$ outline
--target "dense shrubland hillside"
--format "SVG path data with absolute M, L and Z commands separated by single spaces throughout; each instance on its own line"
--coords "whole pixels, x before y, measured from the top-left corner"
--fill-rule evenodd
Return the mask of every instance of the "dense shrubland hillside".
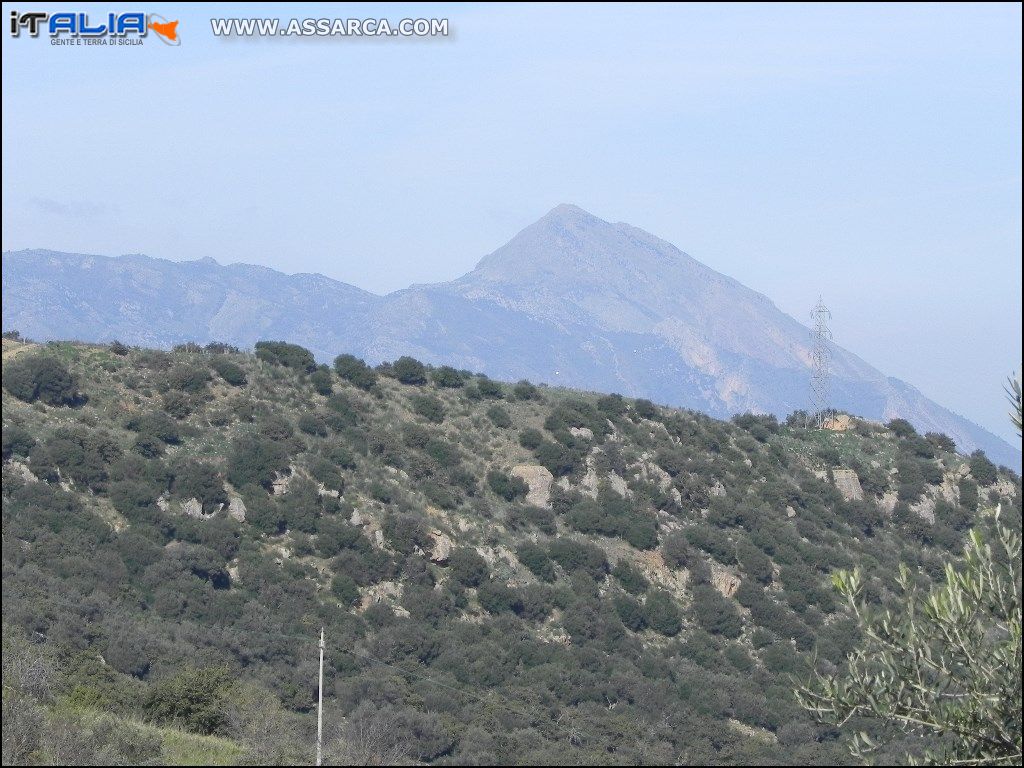
M 857 638 L 829 583 L 831 571 L 861 565 L 871 601 L 887 602 L 902 561 L 923 581 L 938 575 L 971 526 L 988 526 L 995 505 L 1020 529 L 1020 478 L 978 454 L 962 457 L 944 435 L 920 435 L 901 419 L 884 426 L 855 419 L 847 432 L 806 431 L 799 415 L 784 423 L 750 414 L 724 422 L 640 400 L 503 382 L 406 358 L 373 369 L 344 354 L 328 369 L 299 346 L 261 342 L 252 356 L 220 344 L 163 351 L 71 344 L 28 345 L 5 340 L 3 382 L 4 762 L 60 760 L 75 733 L 76 761 L 132 762 L 206 759 L 259 762 L 308 760 L 316 690 L 316 642 L 322 624 L 328 635 L 326 694 L 329 760 L 449 763 L 821 763 L 847 760 L 840 732 L 813 724 L 791 693 L 812 660 L 838 664 Z

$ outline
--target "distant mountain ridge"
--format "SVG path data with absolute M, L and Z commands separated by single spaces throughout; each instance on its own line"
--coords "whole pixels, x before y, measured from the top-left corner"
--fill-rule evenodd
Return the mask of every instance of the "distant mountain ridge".
M 221 265 L 209 258 L 190 262 L 173 262 L 136 255 L 116 258 L 33 250 L 3 254 L 3 326 L 40 340 L 72 338 L 165 347 L 184 341 L 226 341 L 248 348 L 258 339 L 279 338 L 305 345 L 326 362 L 341 352 L 352 352 L 374 363 L 408 354 L 434 364 L 444 363 L 509 380 L 520 379 L 623 394 L 723 416 L 749 410 L 785 415 L 808 405 L 809 329 L 781 311 L 766 297 L 705 266 L 672 245 L 628 224 L 606 222 L 574 206 L 562 204 L 481 261 L 474 270 L 451 282 L 414 286 L 382 297 L 320 275 L 283 273 L 247 264 Z M 907 383 L 888 377 L 852 353 L 833 346 L 832 381 L 835 406 L 872 419 L 907 418 L 921 430 L 946 432 L 965 450 L 982 447 L 994 460 L 1020 470 L 1021 451 L 973 423 L 928 399 Z

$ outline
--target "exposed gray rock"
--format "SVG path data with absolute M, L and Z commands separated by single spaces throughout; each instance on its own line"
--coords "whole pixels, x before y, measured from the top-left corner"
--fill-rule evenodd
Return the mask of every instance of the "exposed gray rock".
M 711 584 L 723 597 L 730 598 L 735 594 L 742 582 L 739 576 L 713 563 L 712 568 Z
M 863 491 L 856 472 L 850 469 L 835 468 L 832 472 L 835 485 L 837 489 L 846 501 L 858 500 L 863 500 L 864 496 Z
M 536 506 L 549 507 L 550 501 L 550 490 L 553 479 L 551 472 L 541 465 L 517 465 L 511 469 L 511 474 L 522 479 L 527 485 L 529 489 L 526 499 L 527 503 Z
M 10 468 L 26 482 L 38 482 L 38 479 L 27 465 L 19 461 L 10 461 Z
M 592 440 L 595 438 L 592 430 L 586 427 L 571 427 L 569 431 L 574 436 L 588 440 Z
M 181 503 L 180 509 L 182 513 L 190 517 L 201 519 L 204 519 L 210 517 L 204 513 L 202 504 L 197 498 L 189 498 Z
M 935 514 L 934 514 L 936 499 L 930 494 L 924 494 L 917 502 L 909 506 L 910 510 L 917 515 L 930 524 L 934 524 L 935 520 Z
M 432 530 L 429 535 L 432 541 L 432 546 L 429 559 L 436 564 L 445 564 L 447 563 L 454 545 L 451 539 L 441 531 L 437 530 Z
M 244 522 L 246 518 L 246 513 L 247 511 L 243 500 L 238 496 L 231 496 L 229 500 L 228 511 L 228 515 L 239 522 Z
M 292 476 L 291 474 L 276 476 L 272 483 L 272 491 L 273 495 L 281 495 L 287 492 Z
M 319 495 L 334 498 L 340 498 L 340 492 L 334 489 L 330 489 L 326 487 L 323 483 L 318 483 L 318 491 Z

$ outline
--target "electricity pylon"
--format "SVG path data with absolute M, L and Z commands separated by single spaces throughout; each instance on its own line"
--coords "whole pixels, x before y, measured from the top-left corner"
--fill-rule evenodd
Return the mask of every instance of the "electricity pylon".
M 821 429 L 825 427 L 831 417 L 830 396 L 830 370 L 831 350 L 829 344 L 833 336 L 828 327 L 828 321 L 832 316 L 820 297 L 811 314 L 813 328 L 812 332 L 811 369 L 811 410 L 809 416 L 813 421 L 816 428 Z

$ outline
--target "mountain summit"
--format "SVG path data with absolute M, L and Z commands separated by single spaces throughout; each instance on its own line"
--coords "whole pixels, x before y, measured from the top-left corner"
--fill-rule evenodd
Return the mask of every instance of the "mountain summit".
M 3 326 L 37 339 L 72 338 L 166 347 L 179 342 L 221 340 L 248 347 L 261 338 L 284 339 L 307 346 L 323 361 L 348 351 L 374 363 L 407 355 L 512 380 L 520 379 L 622 394 L 725 416 L 746 410 L 784 415 L 807 406 L 810 353 L 809 329 L 778 309 L 768 298 L 707 267 L 669 243 L 626 223 L 609 223 L 573 205 L 560 205 L 483 259 L 471 272 L 451 282 L 416 286 L 381 297 L 319 275 L 289 275 L 250 265 L 221 266 L 212 260 L 173 262 L 138 256 L 111 258 L 41 251 L 7 252 L 3 262 Z M 980 427 L 927 399 L 909 384 L 889 378 L 847 350 L 833 346 L 832 381 L 835 407 L 872 419 L 907 418 L 922 431 L 945 432 L 964 450 L 983 447 L 993 459 L 1019 469 L 1021 452 Z
M 475 270 L 454 283 L 452 289 L 469 299 L 485 299 L 512 306 L 538 320 L 569 322 L 613 332 L 652 335 L 663 340 L 696 369 L 716 376 L 728 366 L 721 354 L 735 353 L 774 365 L 806 367 L 809 358 L 806 329 L 777 310 L 768 299 L 704 265 L 668 243 L 626 223 L 610 224 L 572 205 L 561 205 L 481 261 Z M 768 336 L 755 331 L 766 324 L 785 326 L 785 333 Z

